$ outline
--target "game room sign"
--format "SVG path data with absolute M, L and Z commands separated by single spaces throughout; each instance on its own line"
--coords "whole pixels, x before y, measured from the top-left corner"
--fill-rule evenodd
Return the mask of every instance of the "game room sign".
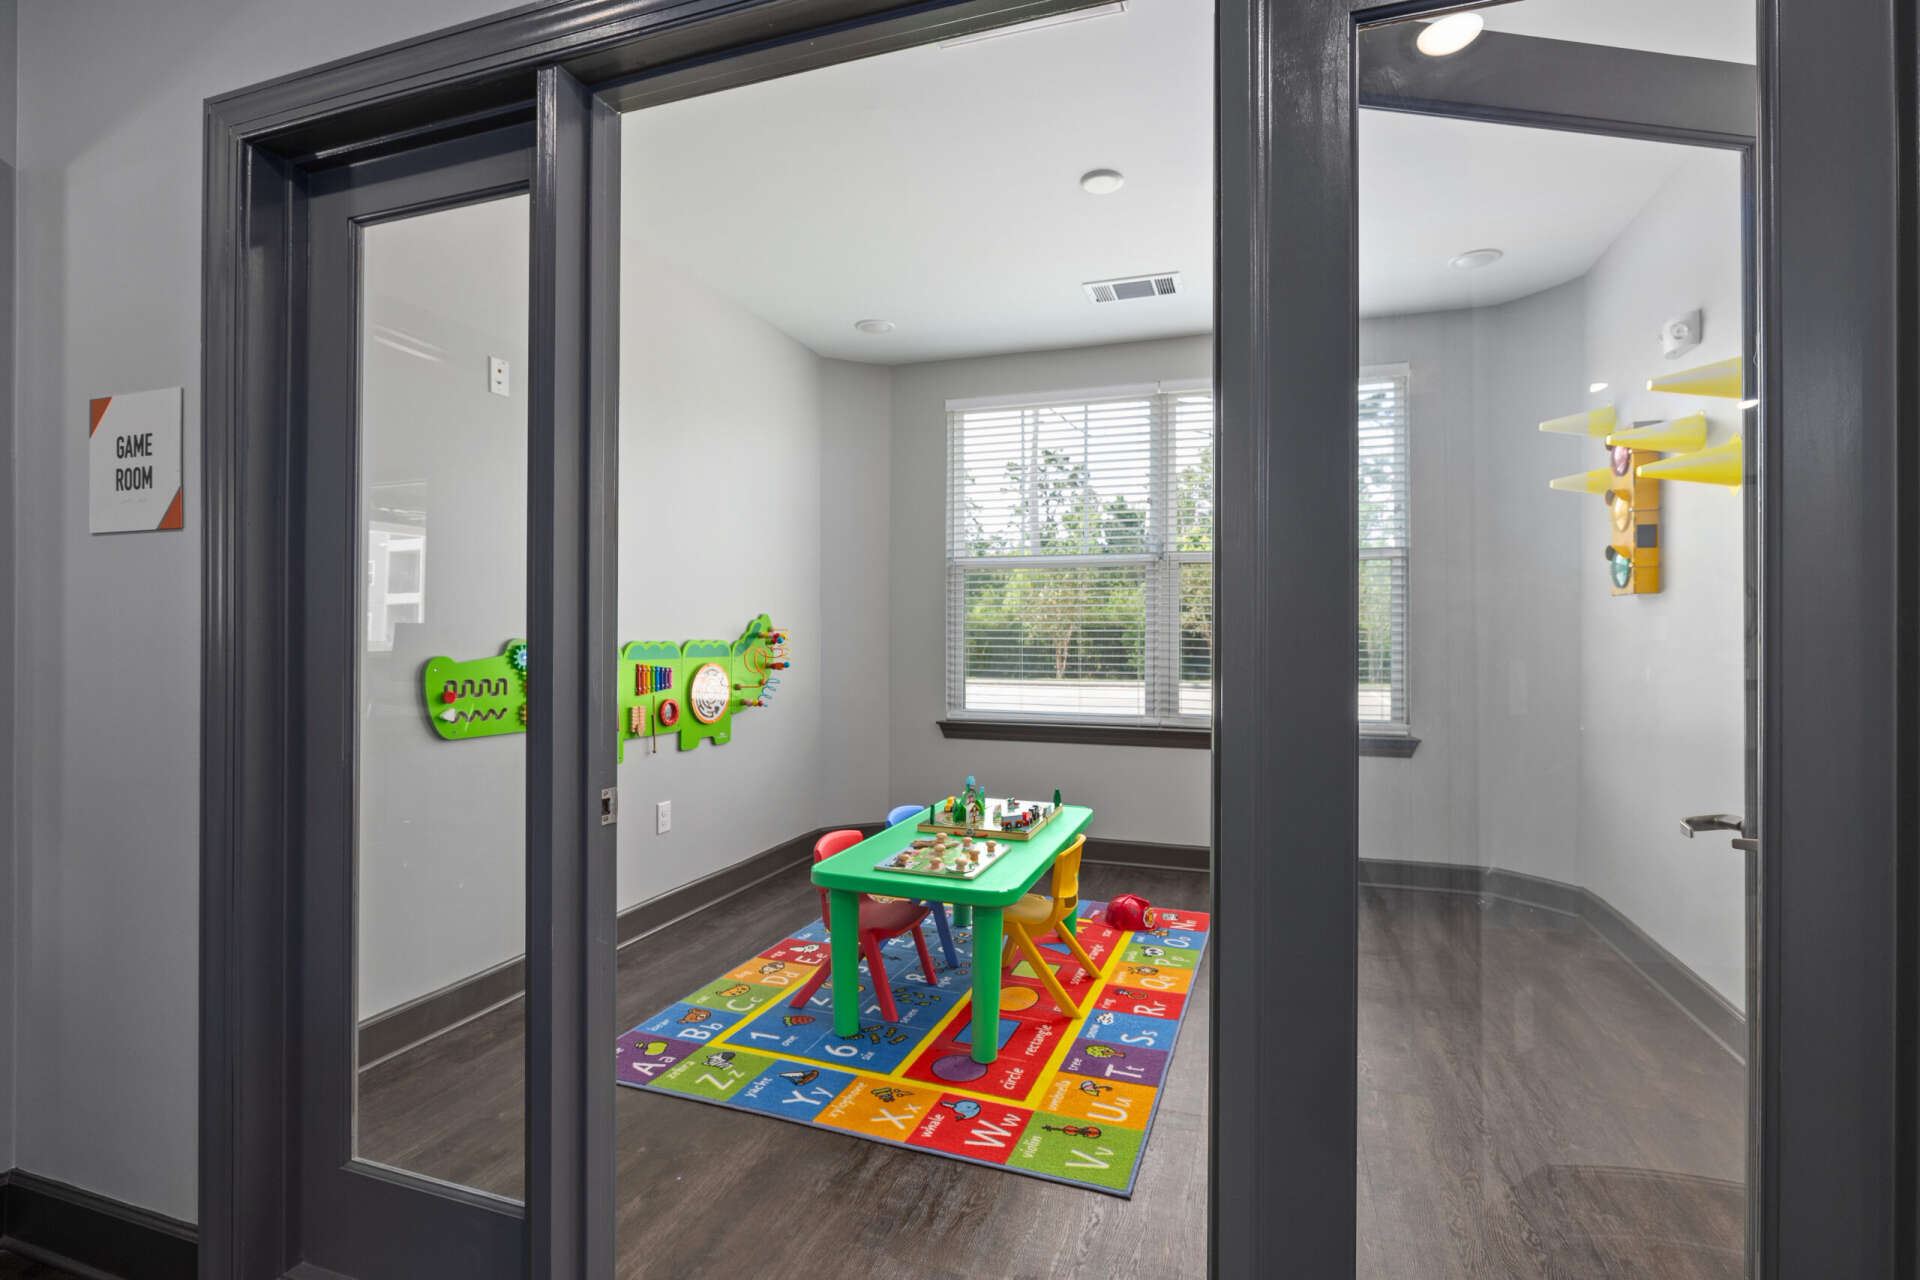
M 184 525 L 182 467 L 182 390 L 178 387 L 91 399 L 89 417 L 90 533 L 106 533 L 182 529 Z

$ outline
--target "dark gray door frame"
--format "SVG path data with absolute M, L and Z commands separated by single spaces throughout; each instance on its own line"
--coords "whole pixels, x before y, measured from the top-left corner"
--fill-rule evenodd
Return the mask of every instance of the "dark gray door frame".
M 711 86 L 1075 7 L 1092 0 L 975 0 L 894 7 L 878 0 L 565 0 L 484 20 L 210 100 L 205 120 L 202 930 L 201 1275 L 274 1276 L 299 1261 L 293 1203 L 298 1069 L 287 955 L 295 903 L 290 779 L 299 771 L 287 489 L 300 420 L 305 175 L 312 169 L 537 115 L 544 151 L 536 184 L 535 352 L 572 318 L 597 338 L 540 386 L 535 408 L 556 447 L 535 488 L 545 512 L 579 501 L 567 561 L 529 595 L 535 635 L 588 637 L 605 627 L 611 565 L 591 555 L 613 515 L 592 468 L 611 458 L 610 297 L 590 277 L 611 251 L 610 119 L 600 106 L 641 102 L 674 75 Z M 1912 161 L 1897 145 L 1910 120 L 1911 34 L 1884 0 L 1764 0 L 1760 180 L 1763 364 L 1774 423 L 1760 466 L 1767 563 L 1762 739 L 1767 848 L 1759 1078 L 1764 1095 L 1762 1274 L 1887 1274 L 1896 1259 L 1894 1204 L 1912 1205 L 1911 1114 L 1911 880 L 1915 788 L 1914 533 L 1912 410 L 1895 352 L 1912 344 Z M 1221 407 L 1217 688 L 1213 827 L 1218 1001 L 1240 973 L 1285 976 L 1213 1023 L 1213 1094 L 1235 1100 L 1231 1126 L 1213 1106 L 1210 1258 L 1214 1275 L 1353 1273 L 1357 754 L 1352 706 L 1354 475 L 1351 434 L 1321 429 L 1350 416 L 1355 353 L 1352 176 L 1355 21 L 1436 7 L 1364 8 L 1347 0 L 1223 0 L 1219 3 L 1219 267 L 1218 348 Z M 603 771 L 583 710 L 599 692 L 590 654 L 553 649 L 552 696 L 576 707 L 572 732 L 557 714 L 537 792 L 556 827 L 528 902 L 551 931 L 533 940 L 552 981 L 530 985 L 529 1047 L 557 1069 L 529 1083 L 531 1276 L 600 1277 L 611 1272 L 611 1095 L 598 1070 L 611 1017 L 611 877 L 577 800 Z M 1846 238 L 1830 240 L 1840 208 L 1858 215 Z
M 234 271 L 247 296 L 209 300 L 207 457 L 249 463 L 252 488 L 210 478 L 206 503 L 234 524 L 209 536 L 208 554 L 259 580 L 255 594 L 208 576 L 208 609 L 222 594 L 241 668 L 208 685 L 208 716 L 236 717 L 254 747 L 206 734 L 208 795 L 242 813 L 261 840 L 204 848 L 203 1031 L 203 1155 L 226 1133 L 238 1140 L 203 1166 L 203 1273 L 274 1276 L 297 1260 L 347 1265 L 364 1275 L 486 1274 L 484 1264 L 520 1274 L 530 1244 L 541 1276 L 588 1275 L 582 1213 L 610 1213 L 610 1180 L 589 1174 L 596 1160 L 611 1174 L 612 1061 L 576 1049 L 602 1033 L 593 1009 L 612 1002 L 613 832 L 598 821 L 600 789 L 613 783 L 613 751 L 599 714 L 612 694 L 611 537 L 615 384 L 602 323 L 617 275 L 617 140 L 612 117 L 556 68 L 537 74 L 534 112 L 515 103 L 467 118 L 459 130 L 412 134 L 408 151 L 387 144 L 306 168 L 257 149 L 239 160 L 256 171 L 253 202 L 230 210 L 252 240 Z M 351 617 L 354 463 L 350 424 L 353 246 L 339 234 L 352 222 L 463 201 L 516 187 L 531 190 L 532 316 L 553 339 L 530 349 L 528 638 L 544 656 L 529 677 L 540 715 L 528 735 L 528 954 L 535 962 L 527 1000 L 527 1212 L 452 1188 L 432 1188 L 349 1161 L 351 991 L 351 813 L 350 743 L 328 738 L 344 718 L 305 712 L 350 703 L 352 661 L 325 624 L 307 629 L 309 613 Z M 236 363 L 260 413 L 216 424 L 215 359 Z M 306 331 L 307 301 L 326 292 L 333 300 L 325 330 Z M 231 346 L 216 355 L 215 326 L 232 324 Z M 209 155 L 209 181 L 232 172 Z M 222 811 L 208 802 L 209 826 L 219 835 Z M 274 685 L 298 691 L 276 706 Z
M 683 68 L 724 52 L 730 77 L 753 78 L 792 64 L 799 35 L 813 48 L 875 51 L 1074 7 L 1093 0 L 979 0 L 901 7 L 874 0 L 566 0 L 504 14 L 209 100 L 205 117 L 203 276 L 203 602 L 200 1274 L 207 1277 L 272 1277 L 300 1264 L 301 1095 L 310 1063 L 301 1062 L 298 987 L 290 972 L 300 927 L 301 668 L 296 474 L 306 403 L 307 196 L 314 173 L 522 122 L 537 126 L 533 205 L 529 527 L 549 530 L 552 552 L 529 565 L 529 636 L 538 654 L 530 694 L 545 709 L 528 734 L 528 1275 L 554 1280 L 612 1274 L 614 874 L 612 831 L 597 822 L 600 789 L 613 785 L 612 740 L 598 731 L 612 693 L 618 244 L 618 88 L 664 66 Z M 453 1254 L 414 1274 L 464 1274 Z
M 1361 106 L 1513 124 L 1545 125 L 1607 135 L 1750 148 L 1759 108 L 1753 67 L 1679 55 L 1486 31 L 1460 54 L 1437 59 L 1419 53 L 1414 43 L 1419 29 L 1410 23 L 1361 28 L 1357 88 Z
M 605 708 L 617 702 L 616 580 L 618 476 L 619 133 L 617 116 L 563 69 L 546 66 L 537 75 L 530 355 L 533 414 L 551 433 L 530 436 L 529 471 L 536 506 L 552 515 L 552 561 L 530 564 L 530 719 L 529 862 L 527 982 L 529 1018 L 542 1017 L 527 1054 L 527 1202 L 533 1276 L 612 1276 L 615 1057 L 608 1050 L 616 991 L 616 853 L 613 827 L 600 822 L 602 790 L 615 785 L 615 736 L 606 731 Z M 580 708 L 577 715 L 543 717 L 545 707 Z
M 1753 1262 L 1760 1276 L 1911 1274 L 1913 991 L 1915 756 L 1914 404 L 1900 353 L 1913 347 L 1912 29 L 1902 6 L 1868 0 L 1767 0 L 1760 6 L 1759 375 L 1770 426 L 1757 460 L 1762 632 L 1757 726 L 1763 839 L 1755 1080 L 1761 1133 Z M 1441 11 L 1440 3 L 1370 6 L 1347 0 L 1254 0 L 1221 28 L 1221 280 L 1249 279 L 1246 296 L 1222 296 L 1221 419 L 1259 427 L 1222 440 L 1218 580 L 1250 584 L 1216 599 L 1219 685 L 1235 692 L 1216 720 L 1216 849 L 1257 846 L 1268 858 L 1251 868 L 1216 857 L 1218 972 L 1261 966 L 1290 979 L 1259 1013 L 1260 1054 L 1216 1060 L 1216 1088 L 1237 1098 L 1235 1123 L 1214 1128 L 1215 1268 L 1247 1275 L 1278 1263 L 1294 1274 L 1352 1274 L 1354 1262 L 1355 838 L 1357 791 L 1351 704 L 1354 510 L 1352 441 L 1321 427 L 1348 415 L 1357 365 L 1353 123 L 1356 93 L 1382 90 L 1355 75 L 1360 23 Z M 1231 1205 L 1241 1196 L 1286 1215 L 1283 1240 Z M 1236 706 L 1285 719 L 1280 733 L 1235 716 Z M 1292 1159 L 1281 1168 L 1266 1153 L 1277 1143 Z
M 363 1278 L 416 1276 L 435 1263 L 453 1263 L 475 1278 L 516 1276 L 527 1241 L 521 1207 L 451 1187 L 424 1195 L 386 1169 L 355 1161 L 352 1120 L 356 1102 L 356 818 L 358 806 L 358 716 L 310 713 L 299 720 L 305 748 L 294 804 L 299 842 L 292 913 L 299 922 L 296 979 L 300 1052 L 297 1215 L 305 1260 Z M 310 175 L 307 209 L 306 429 L 294 438 L 295 571 L 289 580 L 300 653 L 301 704 L 310 709 L 354 707 L 360 555 L 360 263 L 362 231 L 369 224 L 528 191 L 534 175 L 533 128 L 520 124 Z
M 1920 795 L 1919 721 L 1920 566 L 1915 563 L 1919 468 L 1914 391 L 1916 236 L 1912 5 L 1870 0 L 1770 0 L 1762 6 L 1760 187 L 1762 373 L 1772 425 L 1760 460 L 1763 562 L 1760 763 L 1762 810 L 1759 1090 L 1762 1115 L 1760 1258 L 1765 1276 L 1914 1274 L 1913 1231 L 1916 800 Z M 1832 196 L 1846 193 L 1838 221 Z

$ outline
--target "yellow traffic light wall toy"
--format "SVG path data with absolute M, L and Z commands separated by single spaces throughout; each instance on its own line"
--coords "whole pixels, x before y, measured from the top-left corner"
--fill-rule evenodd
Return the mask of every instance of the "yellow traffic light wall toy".
M 1641 421 L 1620 429 L 1613 405 L 1541 422 L 1542 432 L 1602 439 L 1607 449 L 1607 466 L 1550 480 L 1550 488 L 1599 496 L 1607 506 L 1609 539 L 1604 549 L 1613 595 L 1657 594 L 1661 588 L 1661 481 L 1672 480 L 1739 485 L 1744 463 L 1740 436 L 1712 448 L 1706 447 L 1708 424 L 1703 411 L 1669 421 Z M 1647 390 L 1737 399 L 1743 394 L 1743 364 L 1738 358 L 1648 381 Z
M 721 746 L 730 740 L 732 716 L 738 709 L 767 707 L 790 663 L 788 637 L 763 614 L 755 618 L 735 641 L 695 640 L 683 642 L 631 642 L 623 647 L 619 663 L 617 730 L 621 759 L 628 740 L 677 733 L 681 750 L 692 750 L 705 740 Z M 514 639 L 495 657 L 461 661 L 445 657 L 430 658 L 423 670 L 423 698 L 435 734 L 448 741 L 526 731 L 528 721 L 527 674 L 535 657 L 524 640 Z
M 1660 590 L 1659 481 L 1638 476 L 1638 465 L 1659 458 L 1659 452 L 1622 439 L 1651 424 L 1637 424 L 1629 431 L 1616 433 L 1617 420 L 1613 405 L 1540 423 L 1541 431 L 1602 439 L 1607 449 L 1607 465 L 1550 481 L 1552 489 L 1598 495 L 1608 507 L 1609 542 L 1604 548 L 1614 595 L 1655 594 Z

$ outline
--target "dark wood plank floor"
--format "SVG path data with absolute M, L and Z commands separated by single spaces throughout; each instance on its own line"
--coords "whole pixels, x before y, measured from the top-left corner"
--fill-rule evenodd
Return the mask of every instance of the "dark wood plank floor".
M 1629 1276 L 1679 1280 L 1739 1275 L 1742 1232 L 1743 1070 L 1582 924 L 1563 916 L 1453 895 L 1368 889 L 1362 905 L 1359 1206 L 1363 1277 Z M 1131 1202 L 641 1090 L 617 1090 L 619 1247 L 622 1277 L 1041 1277 L 1199 1276 L 1205 1274 L 1207 961 Z M 513 1004 L 362 1073 L 361 1152 L 368 1158 L 512 1196 L 519 1193 L 521 1156 L 520 1009 Z M 627 948 L 620 960 L 619 1030 L 706 982 L 740 954 L 811 918 L 818 905 L 797 868 Z M 1089 866 L 1083 892 L 1095 898 L 1130 889 L 1171 907 L 1206 908 L 1204 875 Z
M 1578 919 L 1494 900 L 1398 889 L 1363 889 L 1359 984 L 1359 1242 L 1361 1275 L 1383 1277 L 1634 1277 L 1675 1280 L 1742 1275 L 1744 1238 L 1745 1069 Z
M 1206 1219 L 1206 1073 L 1208 961 L 1203 962 L 1132 1201 L 641 1090 L 617 1089 L 619 1244 L 623 1277 L 840 1277 L 1184 1276 L 1204 1274 Z M 381 1162 L 513 1196 L 521 1187 L 520 1009 L 514 1004 L 362 1073 L 360 1103 L 361 1154 Z M 619 1030 L 632 1026 L 819 913 L 804 868 L 796 868 L 625 948 L 619 966 Z M 1205 875 L 1087 866 L 1081 891 L 1091 899 L 1131 890 L 1171 908 L 1207 909 Z

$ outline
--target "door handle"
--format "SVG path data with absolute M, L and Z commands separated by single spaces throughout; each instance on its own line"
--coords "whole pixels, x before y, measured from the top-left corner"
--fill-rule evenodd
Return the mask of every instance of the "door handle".
M 1744 834 L 1744 819 L 1737 815 L 1721 813 L 1689 816 L 1681 820 L 1682 831 L 1689 839 L 1702 832 L 1719 831 L 1732 831 Z

